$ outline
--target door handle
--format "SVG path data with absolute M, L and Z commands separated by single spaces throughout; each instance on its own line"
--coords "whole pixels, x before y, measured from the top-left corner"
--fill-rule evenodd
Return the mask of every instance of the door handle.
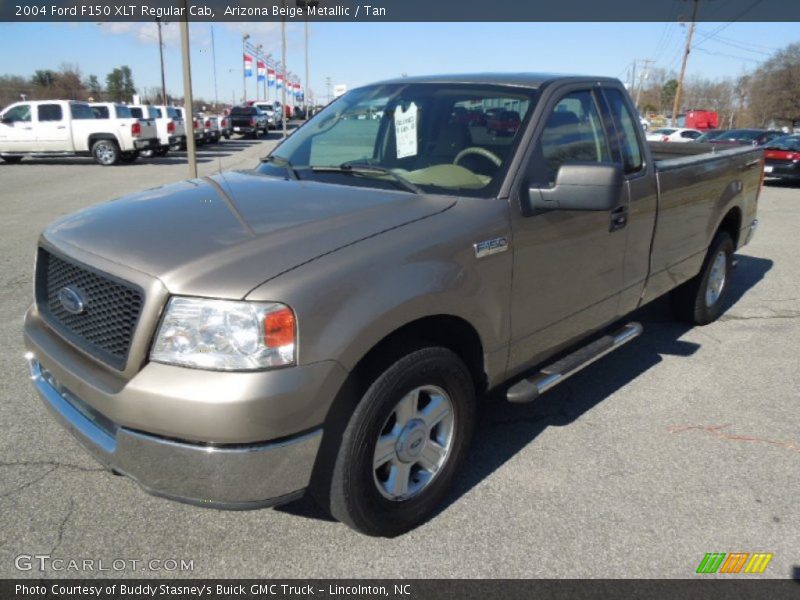
M 34 128 L 30 127 L 22 127 L 23 130 L 31 130 Z
M 62 125 L 63 126 L 57 126 L 56 128 L 60 130 L 66 129 L 66 126 Z
M 613 232 L 623 228 L 626 226 L 628 218 L 628 207 L 623 205 L 611 211 L 609 232 Z

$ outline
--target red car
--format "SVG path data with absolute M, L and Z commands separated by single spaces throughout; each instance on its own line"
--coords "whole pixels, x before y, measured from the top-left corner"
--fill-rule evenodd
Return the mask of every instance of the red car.
M 765 160 L 764 173 L 766 177 L 771 177 L 798 181 L 800 178 L 800 135 L 788 135 L 783 137 L 777 138 L 769 142 L 765 146 Z
M 517 112 L 504 110 L 491 114 L 487 121 L 487 130 L 490 134 L 497 135 L 514 135 L 521 124 L 520 116 Z

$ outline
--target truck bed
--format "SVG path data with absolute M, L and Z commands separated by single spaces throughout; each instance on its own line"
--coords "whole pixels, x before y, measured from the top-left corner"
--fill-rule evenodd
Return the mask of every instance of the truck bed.
M 674 287 L 674 281 L 681 281 L 698 272 L 710 239 L 719 225 L 720 207 L 728 205 L 735 198 L 741 198 L 737 227 L 742 230 L 754 219 L 763 166 L 763 150 L 749 146 L 725 147 L 721 149 L 712 144 L 694 143 L 669 143 L 653 142 L 648 144 L 654 159 L 659 201 L 657 224 L 652 246 L 651 263 L 651 278 L 648 283 L 647 296 L 653 298 Z M 742 243 L 738 236 L 734 243 Z

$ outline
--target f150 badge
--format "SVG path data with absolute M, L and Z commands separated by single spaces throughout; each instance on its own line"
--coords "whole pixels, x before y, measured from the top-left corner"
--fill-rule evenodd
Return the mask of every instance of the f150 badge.
M 506 251 L 509 245 L 508 241 L 506 237 L 499 237 L 478 242 L 473 245 L 476 258 L 480 259 L 491 255 Z

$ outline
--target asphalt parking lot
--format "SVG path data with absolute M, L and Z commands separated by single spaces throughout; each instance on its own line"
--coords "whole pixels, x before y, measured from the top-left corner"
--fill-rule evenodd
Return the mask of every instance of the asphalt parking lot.
M 469 461 L 445 507 L 433 520 L 407 535 L 391 540 L 366 538 L 329 519 L 305 499 L 277 509 L 237 512 L 208 510 L 147 496 L 133 482 L 101 470 L 48 414 L 26 379 L 20 321 L 32 295 L 31 269 L 38 232 L 56 217 L 108 198 L 184 178 L 188 171 L 180 154 L 104 169 L 84 159 L 24 161 L 17 165 L 0 164 L 0 337 L 4 348 L 0 356 L 0 577 L 85 576 L 86 572 L 16 569 L 15 556 L 42 554 L 66 560 L 193 560 L 193 571 L 132 570 L 98 572 L 99 576 L 290 577 L 556 577 L 691 577 L 706 552 L 770 552 L 775 557 L 760 577 L 792 577 L 800 567 L 800 505 L 797 501 L 800 458 L 800 186 L 766 185 L 758 208 L 761 225 L 753 243 L 740 253 L 727 312 L 716 324 L 692 329 L 672 321 L 664 301 L 657 302 L 637 315 L 646 330 L 640 339 L 598 362 L 531 405 L 513 406 L 490 398 L 484 405 Z M 200 174 L 253 166 L 278 138 L 266 141 L 235 140 L 200 149 Z

